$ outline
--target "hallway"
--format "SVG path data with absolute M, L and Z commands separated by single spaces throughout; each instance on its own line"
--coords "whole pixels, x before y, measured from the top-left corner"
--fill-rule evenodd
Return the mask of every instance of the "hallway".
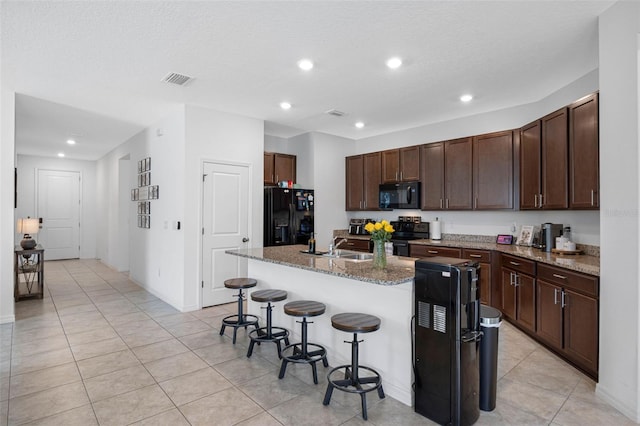
M 291 365 L 284 380 L 277 380 L 279 364 L 273 345 L 256 346 L 253 357 L 246 359 L 247 337 L 240 331 L 238 342 L 234 347 L 229 336 L 218 335 L 221 318 L 236 311 L 234 303 L 182 314 L 97 260 L 48 261 L 45 265 L 45 299 L 17 302 L 15 324 L 0 324 L 0 426 L 24 424 L 36 425 L 257 425 L 425 425 L 433 423 L 390 397 L 380 401 L 373 393 L 368 396 L 369 422 L 361 420 L 358 396 L 336 392 L 329 408 L 322 405 L 326 379 L 320 366 L 320 385 L 312 385 L 310 368 Z M 595 396 L 595 383 L 503 321 L 500 331 L 498 402 L 494 412 L 481 412 L 478 425 L 514 424 L 571 425 L 635 424 Z

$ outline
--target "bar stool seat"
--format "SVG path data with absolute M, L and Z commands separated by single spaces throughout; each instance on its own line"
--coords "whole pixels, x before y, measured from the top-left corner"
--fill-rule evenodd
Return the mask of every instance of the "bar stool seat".
M 235 278 L 231 279 L 225 280 L 224 285 L 227 288 L 238 290 L 238 294 L 234 296 L 238 297 L 238 311 L 236 315 L 231 315 L 223 318 L 220 333 L 222 336 L 227 326 L 234 328 L 232 343 L 236 344 L 236 337 L 237 329 L 242 327 L 246 330 L 248 326 L 254 326 L 257 330 L 258 326 L 258 320 L 257 316 L 243 313 L 243 305 L 244 295 L 243 290 L 249 288 L 255 287 L 257 284 L 257 280 L 250 278 Z
M 289 331 L 283 328 L 272 326 L 272 302 L 284 301 L 287 297 L 287 292 L 282 290 L 272 289 L 254 291 L 251 295 L 251 299 L 254 301 L 268 304 L 262 309 L 266 309 L 267 324 L 266 327 L 260 327 L 248 333 L 251 340 L 246 357 L 251 357 L 255 342 L 259 345 L 263 342 L 272 342 L 276 344 L 279 359 L 282 358 L 281 351 L 281 341 L 285 341 L 285 345 L 289 345 Z
M 341 331 L 353 333 L 353 340 L 344 342 L 352 344 L 352 357 L 350 365 L 343 365 L 333 368 L 329 373 L 327 377 L 328 383 L 323 403 L 323 405 L 328 405 L 334 389 L 351 393 L 356 393 L 361 396 L 362 414 L 363 419 L 367 421 L 366 393 L 377 390 L 380 399 L 385 397 L 382 385 L 380 374 L 373 369 L 369 367 L 359 365 L 359 342 L 357 337 L 358 333 L 367 333 L 376 331 L 380 328 L 381 322 L 378 317 L 371 315 L 359 313 L 343 313 L 332 316 L 331 321 L 333 327 Z M 374 375 L 364 377 L 360 377 L 360 370 L 366 370 Z M 331 377 L 335 374 L 337 377 L 340 370 L 340 379 Z
M 326 354 L 326 349 L 322 346 L 318 344 L 308 342 L 307 335 L 307 325 L 311 322 L 307 322 L 307 318 L 317 316 L 324 314 L 326 307 L 323 303 L 305 300 L 288 302 L 284 307 L 284 312 L 288 315 L 298 317 L 302 317 L 302 321 L 297 322 L 301 324 L 302 338 L 302 342 L 289 345 L 282 349 L 282 362 L 279 376 L 280 380 L 284 377 L 288 362 L 311 364 L 312 369 L 314 383 L 318 384 L 316 362 L 322 361 L 325 368 L 329 366 Z M 290 351 L 292 353 L 286 354 Z

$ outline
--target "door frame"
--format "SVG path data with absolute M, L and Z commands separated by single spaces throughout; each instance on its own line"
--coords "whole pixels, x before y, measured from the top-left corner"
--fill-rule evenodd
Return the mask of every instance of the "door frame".
M 248 198 L 247 202 L 248 216 L 247 233 L 249 236 L 248 248 L 252 248 L 253 244 L 253 223 L 252 218 L 254 191 L 253 184 L 253 164 L 244 162 L 222 160 L 216 159 L 202 158 L 200 161 L 199 173 L 198 177 L 199 181 L 198 216 L 199 217 L 198 224 L 198 252 L 197 261 L 198 279 L 196 285 L 197 286 L 198 304 L 199 309 L 203 308 L 203 289 L 202 285 L 203 277 L 203 235 L 202 230 L 204 227 L 204 217 L 203 213 L 204 205 L 204 179 L 203 179 L 205 164 L 214 164 L 246 167 L 248 172 Z
M 79 177 L 78 186 L 78 197 L 79 201 L 78 208 L 78 218 L 79 222 L 78 237 L 78 243 L 79 247 L 78 254 L 78 259 L 82 259 L 82 251 L 83 243 L 82 245 L 84 230 L 83 210 L 84 206 L 83 195 L 83 175 L 82 170 L 64 169 L 57 169 L 45 167 L 43 168 L 36 167 L 34 170 L 34 186 L 35 190 L 33 195 L 34 199 L 34 210 L 36 218 L 40 219 L 39 204 L 39 175 L 40 171 L 61 172 L 74 173 L 78 173 Z

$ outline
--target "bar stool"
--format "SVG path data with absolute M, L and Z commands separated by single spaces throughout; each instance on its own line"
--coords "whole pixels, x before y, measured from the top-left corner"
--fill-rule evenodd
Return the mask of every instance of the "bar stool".
M 339 366 L 332 369 L 327 376 L 328 384 L 323 403 L 323 405 L 329 405 L 334 388 L 343 391 L 361 395 L 362 415 L 363 419 L 367 421 L 366 393 L 377 390 L 380 399 L 385 397 L 381 381 L 381 376 L 373 369 L 369 367 L 359 365 L 359 343 L 357 334 L 372 332 L 379 329 L 381 322 L 378 317 L 371 315 L 359 313 L 341 313 L 331 317 L 332 326 L 337 329 L 343 331 L 353 333 L 353 340 L 344 342 L 352 344 L 352 351 L 351 364 Z M 330 377 L 340 369 L 344 369 L 343 379 L 334 379 Z M 360 369 L 368 370 L 374 376 L 360 377 L 359 372 Z
M 246 357 L 251 357 L 255 343 L 270 342 L 275 342 L 277 349 L 279 358 L 282 358 L 281 351 L 281 341 L 284 340 L 285 345 L 289 345 L 289 331 L 283 328 L 272 326 L 272 302 L 284 301 L 287 297 L 287 292 L 282 290 L 270 289 L 254 291 L 251 295 L 251 299 L 256 302 L 267 303 L 267 306 L 261 309 L 266 309 L 266 327 L 260 327 L 250 332 L 249 336 L 251 340 Z
M 302 317 L 302 321 L 296 321 L 302 324 L 301 328 L 302 332 L 302 342 L 288 345 L 282 351 L 287 352 L 290 348 L 293 354 L 287 355 L 283 354 L 281 367 L 279 375 L 279 379 L 283 378 L 285 374 L 288 362 L 310 364 L 312 368 L 314 384 L 318 384 L 316 362 L 322 361 L 325 368 L 329 366 L 326 356 L 326 350 L 322 345 L 307 342 L 307 325 L 313 322 L 308 322 L 307 318 L 321 315 L 325 312 L 326 306 L 320 302 L 303 300 L 286 303 L 284 307 L 284 312 L 291 316 Z M 309 347 L 316 348 L 309 351 Z
M 255 315 L 243 314 L 243 289 L 251 288 L 257 286 L 257 280 L 250 278 L 234 278 L 232 279 L 225 280 L 224 285 L 227 288 L 239 290 L 237 295 L 234 295 L 238 297 L 238 311 L 236 315 L 231 315 L 223 318 L 220 333 L 222 337 L 227 326 L 234 328 L 233 335 L 233 344 L 236 344 L 236 337 L 237 329 L 242 327 L 246 328 L 251 325 L 258 329 L 258 319 Z

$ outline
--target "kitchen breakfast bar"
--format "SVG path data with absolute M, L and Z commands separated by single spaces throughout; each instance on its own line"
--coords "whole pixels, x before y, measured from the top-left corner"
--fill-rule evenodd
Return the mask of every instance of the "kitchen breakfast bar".
M 360 352 L 360 363 L 373 368 L 381 374 L 385 393 L 407 405 L 412 405 L 412 344 L 411 321 L 413 310 L 414 258 L 388 256 L 388 264 L 384 270 L 376 270 L 370 261 L 356 261 L 304 253 L 306 246 L 296 245 L 226 251 L 230 255 L 240 256 L 248 259 L 248 276 L 257 280 L 259 284 L 251 290 L 278 289 L 288 291 L 288 298 L 273 310 L 273 324 L 288 329 L 292 333 L 291 342 L 300 341 L 299 329 L 293 317 L 284 314 L 282 307 L 285 303 L 298 300 L 313 300 L 326 304 L 326 311 L 323 315 L 312 318 L 313 322 L 309 327 L 309 341 L 325 346 L 330 366 L 350 363 L 351 345 L 343 342 L 351 339 L 350 334 L 334 329 L 331 324 L 331 316 L 339 313 L 354 312 L 374 315 L 381 319 L 380 329 L 374 333 L 364 334 Z M 265 318 L 259 304 L 248 300 L 248 313 Z M 326 376 L 331 368 L 323 369 L 320 363 L 318 376 Z

